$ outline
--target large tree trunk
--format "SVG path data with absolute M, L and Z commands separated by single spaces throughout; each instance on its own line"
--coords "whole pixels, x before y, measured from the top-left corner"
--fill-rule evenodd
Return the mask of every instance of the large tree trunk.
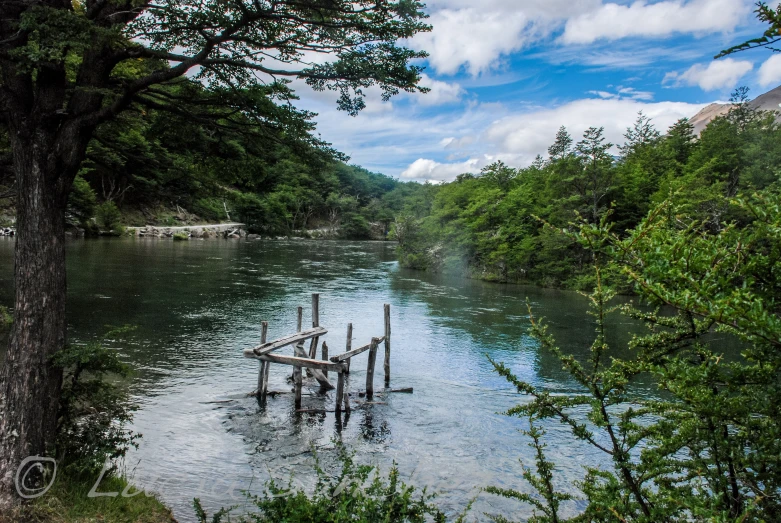
M 0 378 L 0 512 L 20 502 L 16 492 L 15 477 L 20 463 L 29 456 L 46 456 L 51 453 L 54 442 L 62 376 L 61 370 L 52 364 L 52 356 L 65 346 L 66 334 L 65 304 L 66 298 L 65 249 L 65 208 L 67 201 L 68 173 L 55 172 L 63 167 L 56 161 L 55 132 L 46 136 L 38 129 L 24 139 L 19 136 L 12 136 L 17 187 L 17 233 L 15 249 L 15 290 L 14 319 L 9 348 Z

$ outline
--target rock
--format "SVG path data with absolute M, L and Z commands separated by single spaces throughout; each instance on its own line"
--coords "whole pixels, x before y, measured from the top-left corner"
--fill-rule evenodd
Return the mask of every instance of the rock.
M 256 240 L 261 238 L 260 235 L 256 234 L 249 234 L 245 237 L 249 240 Z

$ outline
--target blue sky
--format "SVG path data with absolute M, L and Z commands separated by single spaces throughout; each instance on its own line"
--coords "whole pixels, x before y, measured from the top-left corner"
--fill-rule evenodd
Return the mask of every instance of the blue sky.
M 658 1 L 546 0 L 430 0 L 426 8 L 434 31 L 418 36 L 406 45 L 429 52 L 423 83 L 433 90 L 427 95 L 401 95 L 384 104 L 376 91 L 369 92 L 366 111 L 354 118 L 335 110 L 334 95 L 300 88 L 301 106 L 317 112 L 320 136 L 351 157 L 351 162 L 405 180 L 449 181 L 462 172 L 473 172 L 498 159 L 514 166 L 526 166 L 552 142 L 559 125 L 566 125 L 575 139 L 589 126 L 604 126 L 611 142 L 621 143 L 624 130 L 642 109 L 662 131 L 680 117 L 691 117 L 710 102 L 727 100 L 733 88 L 746 84 L 754 97 L 781 84 L 781 56 L 762 50 L 740 53 L 729 59 L 712 60 L 721 49 L 761 34 L 764 28 L 755 20 L 753 0 L 664 0 Z

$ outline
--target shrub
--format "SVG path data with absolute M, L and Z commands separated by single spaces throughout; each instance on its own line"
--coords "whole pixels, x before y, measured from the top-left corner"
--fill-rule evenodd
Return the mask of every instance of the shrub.
M 77 176 L 74 180 L 71 192 L 68 199 L 67 213 L 68 217 L 82 226 L 91 220 L 95 215 L 97 204 L 97 197 L 95 192 L 84 178 Z
M 343 220 L 339 232 L 341 237 L 347 239 L 353 239 L 358 240 L 371 238 L 371 227 L 368 221 L 362 215 L 355 213 L 350 213 Z
M 184 232 L 178 232 L 173 235 L 173 240 L 176 241 L 185 241 L 189 240 L 189 236 L 188 233 Z
M 129 431 L 126 427 L 137 407 L 130 403 L 128 393 L 120 381 L 130 376 L 131 368 L 121 361 L 115 351 L 105 348 L 100 340 L 82 345 L 69 345 L 55 356 L 55 364 L 62 368 L 64 375 L 57 430 L 56 449 L 58 461 L 62 467 L 76 474 L 93 472 L 100 469 L 107 460 L 113 460 L 124 456 L 128 449 L 136 446 L 136 441 L 140 436 Z M 103 339 L 118 337 L 130 331 L 129 327 L 112 330 Z
M 314 523 L 423 523 L 428 521 L 445 522 L 445 515 L 431 502 L 434 497 L 424 490 L 418 493 L 415 487 L 409 486 L 399 480 L 399 470 L 394 466 L 385 479 L 375 467 L 355 464 L 352 455 L 346 451 L 342 445 L 338 444 L 339 457 L 342 470 L 327 472 L 317 462 L 315 466 L 317 481 L 314 492 L 308 496 L 304 491 L 295 489 L 290 484 L 283 486 L 272 480 L 268 482 L 266 492 L 261 496 L 251 498 L 258 512 L 247 515 L 239 521 L 257 523 Z M 197 517 L 201 523 L 208 523 L 207 516 L 196 498 L 194 504 Z M 229 513 L 222 509 L 210 521 L 218 522 Z
M 98 225 L 102 230 L 120 232 L 121 224 L 121 213 L 115 203 L 111 201 L 107 201 L 99 205 L 98 205 L 95 212 Z

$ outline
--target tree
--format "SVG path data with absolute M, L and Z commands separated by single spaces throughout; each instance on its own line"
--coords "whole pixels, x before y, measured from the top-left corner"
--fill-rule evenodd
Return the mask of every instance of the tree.
M 652 119 L 647 117 L 641 110 L 633 126 L 628 128 L 624 136 L 626 140 L 625 144 L 619 148 L 623 156 L 625 157 L 645 146 L 654 143 L 659 139 L 660 135 L 659 131 L 655 129 L 652 123 Z
M 386 99 L 401 91 L 426 91 L 418 86 L 421 69 L 409 63 L 426 55 L 396 44 L 430 28 L 423 23 L 422 3 L 412 0 L 353 1 L 333 0 L 162 0 L 156 3 L 145 0 L 19 0 L 0 3 L 0 105 L 9 137 L 16 187 L 17 228 L 14 325 L 0 381 L 0 511 L 19 502 L 12 485 L 17 465 L 29 455 L 44 455 L 54 439 L 57 400 L 61 392 L 62 373 L 50 360 L 65 344 L 65 215 L 69 193 L 95 131 L 132 109 L 151 108 L 181 113 L 186 98 L 168 90 L 189 73 L 219 97 L 243 91 L 256 98 L 250 107 L 262 107 L 264 111 L 244 110 L 247 105 L 239 98 L 232 109 L 267 129 L 299 129 L 305 115 L 290 108 L 295 99 L 288 78 L 301 80 L 315 90 L 337 92 L 339 108 L 353 115 L 364 107 L 364 89 L 377 85 Z M 328 54 L 335 59 L 312 65 L 306 54 Z
M 586 204 L 593 223 L 599 221 L 604 199 L 612 188 L 613 178 L 612 165 L 613 159 L 609 152 L 613 144 L 606 142 L 604 135 L 604 128 L 592 127 L 586 130 L 581 141 L 576 144 L 576 151 L 583 167 L 582 172 L 572 180 L 572 185 Z
M 548 149 L 548 153 L 551 161 L 560 160 L 571 154 L 573 141 L 565 126 L 561 126 L 558 131 L 554 143 Z

